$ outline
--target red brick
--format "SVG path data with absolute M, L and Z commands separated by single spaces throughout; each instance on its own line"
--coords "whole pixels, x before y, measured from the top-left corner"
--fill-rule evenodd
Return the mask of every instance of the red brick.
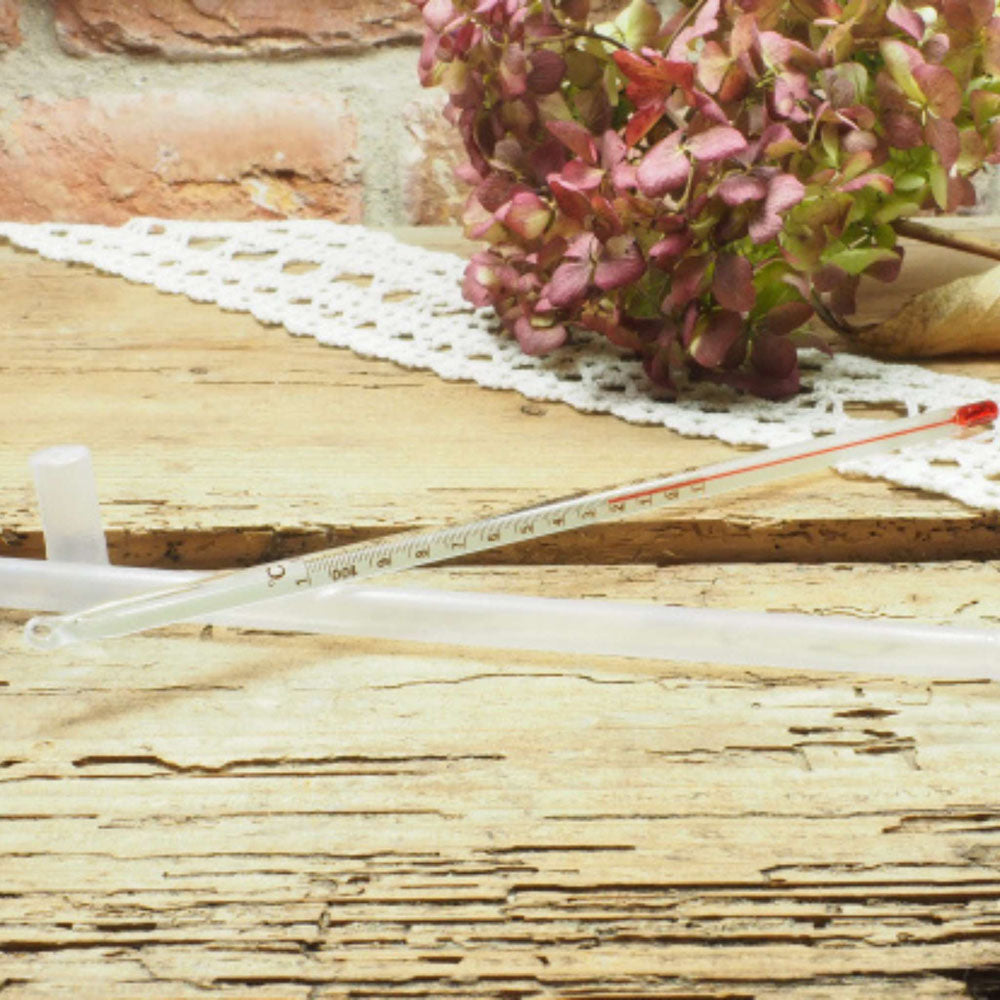
M 210 96 L 198 91 L 154 92 L 48 103 L 37 99 L 24 99 L 6 114 L 0 126 L 0 217 L 28 221 L 53 220 L 116 224 L 138 214 L 171 217 L 249 219 L 289 216 L 322 217 L 351 222 L 361 221 L 362 189 L 358 168 L 356 123 L 340 99 L 322 94 L 250 92 L 237 97 Z
M 55 25 L 61 45 L 72 54 L 124 52 L 153 53 L 173 59 L 222 58 L 257 55 L 354 52 L 379 45 L 418 41 L 423 30 L 419 12 L 406 0 L 298 0 L 283 3 L 276 0 L 139 0 L 125 4 L 118 0 L 55 0 Z
M 20 0 L 0 0 L 0 51 L 16 47 L 20 44 L 22 40 L 19 28 L 19 20 L 21 7 Z
M 402 165 L 404 207 L 407 223 L 415 225 L 441 225 L 459 221 L 470 187 L 453 175 L 455 167 L 467 161 L 458 130 L 443 118 L 441 112 L 444 105 L 444 98 L 434 94 L 412 103 L 405 109 L 404 120 L 408 132 L 413 139 Z

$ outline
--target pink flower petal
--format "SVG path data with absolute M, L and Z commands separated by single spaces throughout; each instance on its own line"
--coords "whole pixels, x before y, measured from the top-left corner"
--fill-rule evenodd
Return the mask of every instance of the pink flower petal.
M 657 197 L 671 190 L 676 190 L 685 184 L 691 171 L 691 165 L 680 147 L 680 134 L 675 132 L 657 143 L 646 155 L 638 168 L 636 178 L 640 191 L 649 197 Z
M 600 250 L 600 242 L 593 233 L 585 232 L 577 235 L 566 245 L 563 255 L 567 258 L 575 260 L 592 260 Z
M 752 242 L 757 245 L 765 243 L 775 238 L 782 230 L 783 222 L 780 215 L 763 210 L 750 221 L 748 229 Z
M 689 231 L 669 234 L 649 248 L 647 252 L 648 257 L 656 266 L 669 271 L 674 263 L 691 245 L 693 238 Z
M 760 151 L 763 150 L 764 155 L 772 160 L 778 160 L 790 153 L 804 149 L 804 144 L 794 135 L 789 127 L 783 123 L 772 123 L 764 131 L 754 145 L 753 159 L 757 159 L 760 155 Z
M 563 144 L 553 137 L 530 150 L 527 157 L 527 167 L 531 178 L 535 186 L 540 186 L 550 174 L 558 174 L 567 163 L 567 151 Z
M 701 161 L 713 162 L 739 153 L 747 148 L 747 140 L 739 130 L 730 126 L 720 126 L 713 127 L 690 138 L 686 144 L 692 156 Z
M 952 119 L 960 112 L 962 104 L 962 92 L 959 84 L 953 73 L 944 66 L 925 64 L 917 67 L 913 70 L 914 78 L 927 99 L 930 110 L 939 118 Z
M 558 266 L 550 280 L 540 294 L 556 308 L 564 308 L 582 299 L 588 289 L 592 272 L 592 263 L 588 260 L 567 260 Z
M 910 114 L 898 112 L 889 112 L 882 117 L 887 139 L 892 147 L 899 149 L 912 149 L 924 145 L 923 130 L 919 120 Z
M 616 166 L 612 169 L 611 176 L 612 184 L 617 192 L 621 192 L 637 188 L 637 168 L 631 164 L 623 163 Z
M 710 34 L 718 28 L 717 16 L 721 0 L 707 0 L 700 8 L 693 24 L 682 29 L 675 37 L 668 53 L 671 59 L 683 59 L 691 42 Z
M 705 284 L 704 280 L 709 260 L 703 256 L 685 258 L 679 263 L 672 272 L 670 290 L 662 305 L 663 312 L 670 312 L 684 307 L 701 293 Z
M 422 8 L 423 20 L 433 30 L 440 33 L 456 18 L 457 12 L 451 0 L 429 0 Z
M 498 66 L 498 76 L 504 96 L 508 98 L 519 96 L 527 91 L 527 74 L 528 64 L 524 50 L 517 46 L 509 45 L 505 49 Z
M 606 170 L 611 170 L 625 162 L 627 156 L 628 148 L 619 133 L 612 129 L 607 129 L 601 138 L 600 147 L 600 164 Z
M 702 87 L 711 94 L 717 94 L 733 59 L 716 40 L 709 40 L 705 44 L 699 57 L 697 65 L 697 77 Z
M 980 28 L 985 27 L 996 13 L 996 7 L 995 0 L 966 0 L 976 28 Z
M 918 13 L 903 5 L 899 0 L 892 0 L 886 12 L 886 16 L 888 20 L 918 42 L 922 40 L 925 28 L 924 22 Z
M 878 138 L 875 133 L 862 129 L 856 129 L 847 133 L 842 142 L 843 150 L 850 154 L 861 152 L 872 152 L 878 148 Z
M 593 281 L 596 286 L 605 291 L 630 284 L 639 279 L 647 268 L 635 240 L 627 237 L 615 237 L 607 243 L 607 253 L 597 264 L 594 271 Z
M 695 93 L 695 106 L 698 113 L 707 120 L 725 124 L 730 121 L 730 117 L 723 109 L 713 98 L 706 94 L 699 91 Z
M 496 216 L 506 227 L 527 240 L 533 240 L 542 234 L 549 224 L 552 214 L 548 205 L 533 192 L 519 192 L 507 204 L 497 211 Z
M 804 197 L 805 189 L 801 182 L 792 174 L 784 173 L 773 177 L 769 184 L 765 205 L 765 211 L 769 213 L 781 213 L 797 205 Z
M 764 199 L 768 191 L 768 185 L 764 179 L 750 174 L 730 174 L 720 184 L 716 191 L 726 205 L 735 206 L 750 201 L 758 201 Z
M 596 167 L 588 165 L 581 160 L 577 159 L 569 162 L 564 166 L 559 178 L 564 185 L 582 191 L 592 191 L 599 186 L 603 177 L 603 171 Z
M 544 354 L 560 346 L 565 342 L 567 335 L 566 328 L 560 324 L 548 326 L 534 326 L 527 317 L 521 317 L 514 323 L 514 332 L 523 351 L 530 355 L 539 355 Z
M 491 212 L 495 212 L 504 204 L 509 201 L 517 189 L 516 183 L 508 175 L 498 172 L 493 172 L 477 187 L 474 193 L 475 197 L 484 208 Z
M 478 261 L 474 258 L 466 267 L 463 279 L 462 288 L 463 297 L 473 305 L 480 308 L 489 305 L 493 300 L 493 295 L 500 285 L 499 277 L 486 261 Z
M 590 164 L 597 163 L 597 151 L 593 136 L 588 129 L 576 122 L 555 120 L 546 122 L 546 128 L 569 148 L 574 154 Z
M 948 171 L 955 164 L 961 152 L 961 139 L 959 131 L 953 121 L 930 116 L 925 126 L 925 135 L 927 142 L 937 153 L 943 167 Z
M 591 212 L 591 206 L 589 198 L 577 189 L 566 185 L 560 180 L 559 175 L 554 174 L 548 176 L 548 185 L 556 202 L 563 213 L 571 219 L 577 222 L 583 222 Z
M 808 78 L 803 74 L 791 71 L 787 71 L 778 75 L 773 85 L 773 101 L 775 113 L 783 117 L 794 119 L 796 111 L 800 103 L 808 99 L 809 95 L 809 85 Z

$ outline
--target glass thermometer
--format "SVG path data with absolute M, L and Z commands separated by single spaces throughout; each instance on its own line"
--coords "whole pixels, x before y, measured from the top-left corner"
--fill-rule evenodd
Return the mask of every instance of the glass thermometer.
M 221 572 L 201 580 L 67 614 L 34 617 L 24 631 L 30 645 L 43 649 L 125 635 L 313 588 L 353 582 L 598 523 L 617 520 L 692 499 L 700 499 L 820 469 L 844 460 L 948 436 L 991 423 L 998 415 L 997 403 L 989 400 L 885 422 L 881 427 L 816 438 L 788 446 L 765 450 L 697 470 L 576 496 L 440 529 L 411 531 L 379 540 L 357 543 L 244 569 Z

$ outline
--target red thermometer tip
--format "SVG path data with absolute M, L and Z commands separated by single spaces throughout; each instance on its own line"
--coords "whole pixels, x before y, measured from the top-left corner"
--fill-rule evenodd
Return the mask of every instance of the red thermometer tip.
M 990 399 L 965 405 L 958 408 L 953 419 L 955 423 L 962 427 L 973 427 L 993 422 L 998 416 L 998 404 Z

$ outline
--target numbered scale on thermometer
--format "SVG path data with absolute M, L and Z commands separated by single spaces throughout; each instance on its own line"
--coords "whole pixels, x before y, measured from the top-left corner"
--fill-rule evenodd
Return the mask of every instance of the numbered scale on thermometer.
M 436 530 L 411 532 L 381 541 L 365 542 L 247 569 L 222 573 L 194 583 L 109 603 L 69 615 L 35 617 L 26 627 L 27 640 L 39 649 L 131 633 L 315 587 L 343 584 L 608 521 L 616 520 L 683 501 L 703 498 L 822 468 L 844 460 L 977 429 L 995 420 L 999 408 L 991 400 L 892 421 L 864 431 L 823 437 L 782 448 L 771 449 L 699 470 L 550 502 L 515 512 Z
M 619 489 L 558 501 L 485 520 L 429 532 L 409 533 L 387 542 L 363 543 L 297 560 L 309 578 L 300 585 L 316 586 L 323 583 L 342 582 L 454 558 L 610 520 L 617 520 L 660 506 L 725 490 L 721 485 L 713 491 L 710 483 L 700 479 L 673 483 L 637 483 L 634 493 L 624 493 Z

